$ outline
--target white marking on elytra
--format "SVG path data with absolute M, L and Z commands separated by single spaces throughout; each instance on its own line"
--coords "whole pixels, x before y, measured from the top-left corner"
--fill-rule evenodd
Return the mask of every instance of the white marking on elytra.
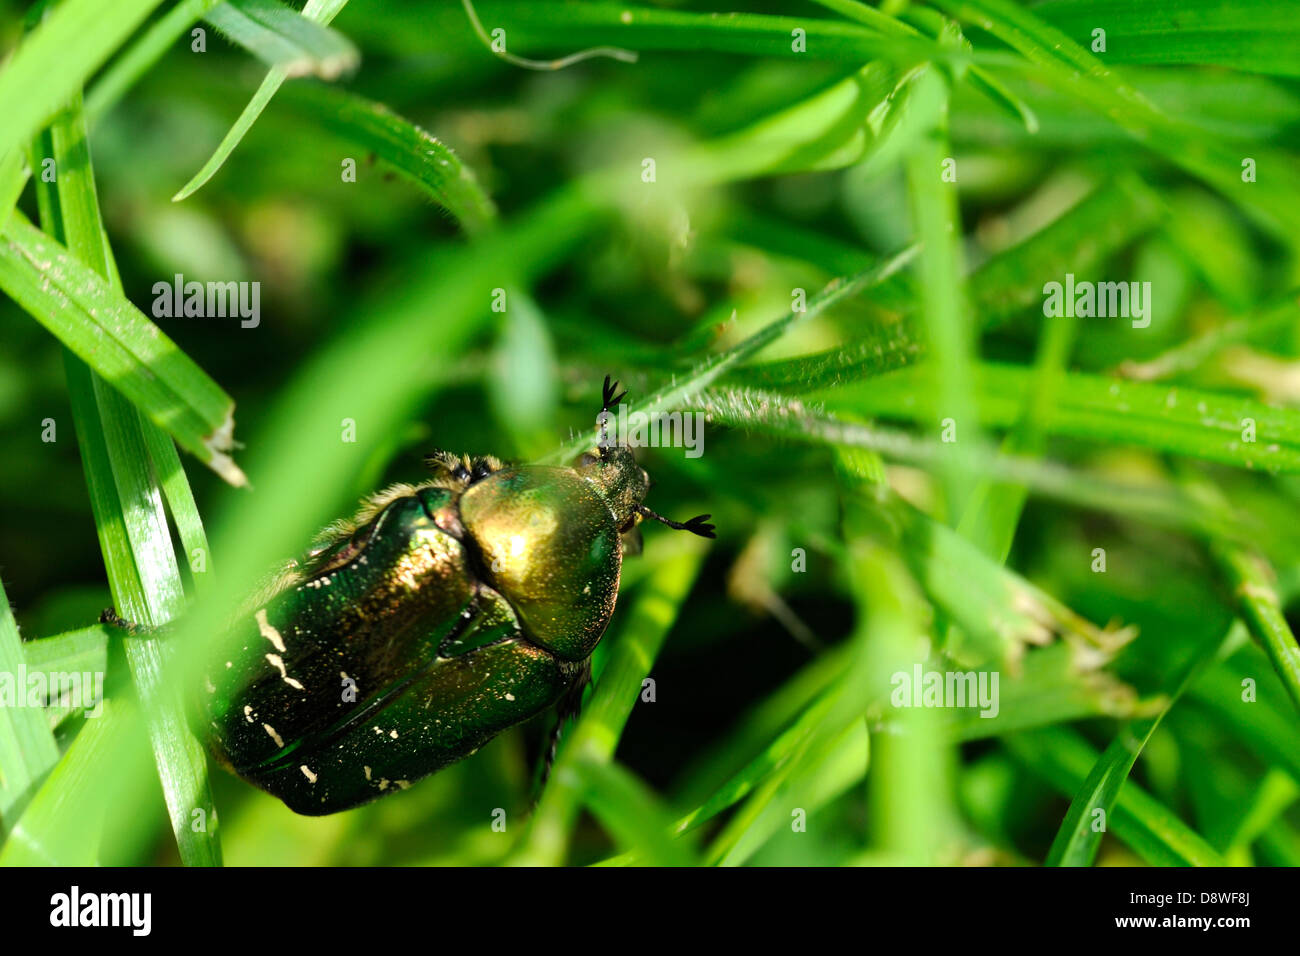
M 393 729 L 390 733 L 390 737 L 394 739 L 398 739 L 398 731 Z
M 387 789 L 389 782 L 387 779 L 381 779 L 378 784 L 378 788 L 382 791 Z
M 301 690 L 305 689 L 301 683 L 295 679 L 287 676 L 287 671 L 284 663 L 281 657 L 275 654 L 268 654 L 264 656 L 279 671 L 282 678 L 285 682 L 296 689 Z
M 245 705 L 243 711 L 247 722 L 251 723 L 255 722 L 253 720 L 252 709 L 250 705 Z
M 284 741 L 272 726 L 267 723 L 262 723 L 263 727 L 271 737 L 277 746 L 277 747 L 282 748 L 284 747 Z
M 411 785 L 410 781 L 402 780 L 397 780 L 393 782 L 402 790 L 408 789 Z
M 514 695 L 510 693 L 505 693 L 505 700 L 512 702 L 515 700 Z
M 278 630 L 269 624 L 266 608 L 256 611 L 255 618 L 262 636 L 269 640 L 280 653 L 286 653 L 286 647 Z
M 367 766 L 363 766 L 365 777 L 367 781 L 370 781 L 372 773 L 371 767 Z
M 314 784 L 317 780 L 317 775 L 310 770 L 306 764 L 300 766 L 300 769 L 308 779 L 310 783 Z

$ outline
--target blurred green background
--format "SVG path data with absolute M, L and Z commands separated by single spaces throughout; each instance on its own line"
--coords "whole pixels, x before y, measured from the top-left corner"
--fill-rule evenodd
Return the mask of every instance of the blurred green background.
M 1300 860 L 1300 653 L 1291 630 L 1300 583 L 1297 239 L 1300 222 L 1300 3 L 947 0 L 921 3 L 479 3 L 478 17 L 518 55 L 550 58 L 605 44 L 639 52 L 636 63 L 597 57 L 560 70 L 521 69 L 485 49 L 460 2 L 351 0 L 332 24 L 352 66 L 339 77 L 289 79 L 209 181 L 181 202 L 171 200 L 216 150 L 269 68 L 212 26 L 163 3 L 86 73 L 86 117 L 99 207 L 125 296 L 150 318 L 153 283 L 172 278 L 261 282 L 261 324 L 247 330 L 234 318 L 157 318 L 156 325 L 236 402 L 236 452 L 253 490 L 237 489 L 182 453 L 218 573 L 246 580 L 385 482 L 421 478 L 421 456 L 434 448 L 535 460 L 592 425 L 603 374 L 622 380 L 634 407 L 676 385 L 664 405 L 709 414 L 702 457 L 654 447 L 639 456 L 656 483 L 647 503 L 674 518 L 711 511 L 720 537 L 706 548 L 649 525 L 644 556 L 627 560 L 621 604 L 596 660 L 597 684 L 536 815 L 530 816 L 534 766 L 550 725 L 535 720 L 408 791 L 333 818 L 306 819 L 216 768 L 210 780 L 227 864 L 481 864 L 537 862 L 1297 864 Z M 87 627 L 112 602 L 75 437 L 61 346 L 49 329 L 5 297 L 0 375 L 0 579 L 26 641 Z M 97 852 L 102 862 L 180 862 L 164 796 L 149 754 L 96 772 L 130 776 L 148 798 Z M 890 706 L 891 676 L 923 660 L 927 669 L 1000 673 L 1000 715 Z M 1044 315 L 1045 283 L 1081 280 L 1150 283 L 1151 319 Z M 409 123 L 451 148 L 498 210 L 483 223 L 423 165 Z M 27 4 L 0 3 L 0 50 L 22 49 Z M 133 697 L 119 638 L 103 637 L 111 695 Z M 169 14 L 177 18 L 156 62 L 123 68 Z M 832 278 L 866 274 L 860 291 L 819 310 L 817 294 Z M 357 414 L 359 442 L 340 443 L 338 421 L 367 396 L 384 415 Z M 49 232 L 30 181 L 17 208 Z M 55 812 L 27 832 L 61 846 Z M 55 719 L 61 754 L 83 725 Z M 139 723 L 119 746 L 144 753 Z M 490 310 L 493 288 L 508 289 L 509 309 Z M 637 697 L 644 675 L 655 679 L 654 703 Z M 206 52 L 192 50 L 191 27 L 206 29 Z M 40 441 L 45 418 L 57 421 L 58 441 Z M 104 790 L 77 797 L 114 808 Z

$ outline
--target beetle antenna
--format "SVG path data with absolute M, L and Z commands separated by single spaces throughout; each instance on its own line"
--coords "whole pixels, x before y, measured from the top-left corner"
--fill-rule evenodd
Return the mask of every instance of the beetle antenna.
M 711 517 L 710 513 L 696 516 L 684 523 L 677 522 L 660 515 L 644 505 L 638 504 L 635 509 L 645 517 L 651 518 L 673 529 L 689 531 L 699 536 L 712 539 L 716 538 L 714 525 L 705 522 Z
M 612 406 L 617 406 L 627 394 L 626 390 L 619 393 L 615 394 L 618 388 L 618 382 L 616 381 L 611 384 L 611 377 L 606 375 L 604 381 L 602 392 L 602 411 L 606 411 Z

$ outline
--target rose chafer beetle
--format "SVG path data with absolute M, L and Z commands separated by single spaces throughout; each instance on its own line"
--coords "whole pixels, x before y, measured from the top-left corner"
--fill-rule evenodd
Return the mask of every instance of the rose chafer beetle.
M 368 499 L 354 518 L 329 526 L 302 562 L 293 562 L 257 600 L 229 646 L 243 644 L 239 653 L 211 668 L 205 678 L 200 716 L 216 758 L 237 775 L 276 796 L 298 814 L 319 815 L 346 810 L 406 786 L 474 752 L 500 732 L 551 708 L 559 708 L 556 730 L 576 708 L 589 677 L 591 656 L 610 620 L 617 597 L 625 536 L 645 517 L 710 538 L 709 514 L 677 524 L 643 505 L 650 481 L 629 448 L 603 440 L 608 408 L 622 397 L 605 377 L 600 442 L 569 467 L 503 464 L 492 458 L 467 459 L 441 452 L 427 458 L 433 477 L 419 485 L 397 484 Z

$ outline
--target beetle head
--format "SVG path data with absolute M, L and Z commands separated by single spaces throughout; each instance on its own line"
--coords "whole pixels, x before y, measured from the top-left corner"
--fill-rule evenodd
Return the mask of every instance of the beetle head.
M 583 453 L 574 465 L 576 471 L 599 490 L 613 512 L 620 532 L 628 530 L 639 521 L 636 508 L 644 500 L 650 485 L 649 476 L 637 463 L 630 448 L 625 444 L 618 443 L 617 436 L 610 433 L 614 418 L 609 408 L 617 405 L 627 392 L 616 393 L 617 383 L 612 384 L 606 375 L 602 395 L 602 409 L 596 420 L 597 441 L 595 447 Z
M 617 436 L 611 436 L 612 415 L 609 408 L 617 405 L 627 392 L 617 393 L 617 382 L 612 385 L 608 375 L 604 380 L 602 409 L 597 418 L 597 446 L 581 455 L 574 467 L 580 475 L 597 487 L 613 512 L 621 534 L 637 526 L 642 517 L 648 517 L 679 530 L 687 530 L 704 537 L 714 538 L 713 526 L 705 523 L 709 515 L 698 516 L 685 523 L 674 522 L 659 515 L 642 504 L 650 487 L 649 475 L 637 463 L 630 446 L 618 442 Z

